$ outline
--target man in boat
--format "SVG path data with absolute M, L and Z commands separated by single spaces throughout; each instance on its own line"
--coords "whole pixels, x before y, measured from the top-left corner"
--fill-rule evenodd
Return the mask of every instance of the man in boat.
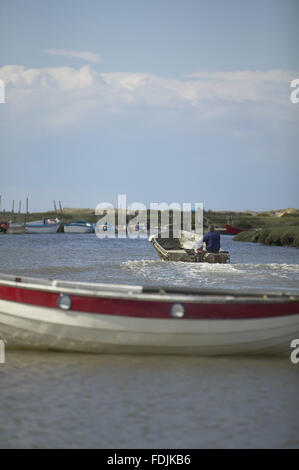
M 203 236 L 202 240 L 198 241 L 194 246 L 193 249 L 196 255 L 197 259 L 197 261 L 201 261 L 204 253 L 206 251 L 212 253 L 218 253 L 220 249 L 220 234 L 217 232 L 215 232 L 214 226 L 215 225 L 211 224 L 208 227 L 208 233 Z

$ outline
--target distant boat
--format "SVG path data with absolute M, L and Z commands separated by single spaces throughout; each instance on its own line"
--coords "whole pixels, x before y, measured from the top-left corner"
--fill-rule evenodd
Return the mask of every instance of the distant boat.
M 232 226 L 228 224 L 225 224 L 226 232 L 226 233 L 231 235 L 235 235 L 245 230 L 245 229 L 237 227 Z
M 113 234 L 117 233 L 117 228 L 113 225 L 106 222 L 104 224 L 100 223 L 92 224 L 93 230 L 94 232 L 100 236 L 104 235 L 101 233 L 103 232 L 109 232 L 110 236 L 112 232 Z
M 9 234 L 24 234 L 26 231 L 25 224 L 14 223 L 10 222 L 8 227 L 7 232 Z
M 138 222 L 134 225 L 127 224 L 127 233 L 131 236 L 135 236 L 137 237 L 142 235 L 147 236 L 148 231 L 147 229 L 147 225 L 145 224 L 141 224 Z
M 275 292 L 185 288 L 184 287 L 117 285 L 39 279 L 0 274 L 0 338 L 4 340 L 7 348 L 73 351 L 92 353 L 156 354 L 223 355 L 239 354 L 272 355 L 282 354 L 289 355 L 291 341 L 299 336 L 299 295 L 292 292 Z
M 16 223 L 11 221 L 10 222 L 6 220 L 0 220 L 0 233 L 15 234 L 24 234 L 25 232 L 25 224 Z
M 49 218 L 51 219 L 43 218 L 45 219 L 29 222 L 25 224 L 26 233 L 56 233 L 61 225 L 61 221 L 57 218 Z
M 87 222 L 88 221 L 76 220 L 78 221 L 71 222 L 64 225 L 64 232 L 69 233 L 90 233 L 93 231 L 93 227 L 91 223 Z
M 127 226 L 125 225 L 118 225 L 116 226 L 115 227 L 115 233 L 117 233 L 119 235 L 126 235 L 127 233 Z

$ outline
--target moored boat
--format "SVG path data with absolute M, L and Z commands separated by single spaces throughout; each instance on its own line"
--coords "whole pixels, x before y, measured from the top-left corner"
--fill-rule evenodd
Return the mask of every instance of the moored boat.
M 94 231 L 98 237 L 110 236 L 113 234 L 114 236 L 116 232 L 117 234 L 117 229 L 114 225 L 110 224 L 107 222 L 104 223 L 98 223 L 94 224 L 93 229 L 94 227 Z
M 147 226 L 145 223 L 139 223 L 139 220 L 136 224 L 128 223 L 127 226 L 127 234 L 132 238 L 136 238 L 140 237 L 143 238 L 147 238 L 148 233 Z
M 188 289 L 175 287 L 115 285 L 25 278 L 2 274 L 0 278 L 0 338 L 4 340 L 7 348 L 18 348 L 105 353 L 184 354 L 214 355 L 239 354 L 290 354 L 290 344 L 293 339 L 299 337 L 299 294 L 289 293 L 200 289 Z
M 25 224 L 14 223 L 10 222 L 8 227 L 7 232 L 9 234 L 23 234 L 26 232 L 25 225 Z
M 57 218 L 43 218 L 45 219 L 29 222 L 25 224 L 26 233 L 56 233 L 59 229 L 61 225 L 61 221 Z
M 65 224 L 64 225 L 64 232 L 69 233 L 90 233 L 93 231 L 93 227 L 91 223 L 90 223 L 86 221 L 79 220 Z
M 235 235 L 245 230 L 245 229 L 237 227 L 232 226 L 228 224 L 225 224 L 226 232 L 226 234 L 233 235 Z
M 181 230 L 178 237 L 166 236 L 164 232 L 162 232 L 150 236 L 149 240 L 153 245 L 160 259 L 167 261 L 197 262 L 218 263 L 227 263 L 230 259 L 229 252 L 220 249 L 218 252 L 214 253 L 203 250 L 200 257 L 196 256 L 193 247 L 196 242 L 201 240 L 201 236 L 193 232 L 185 231 Z
M 12 222 L 10 220 L 10 222 L 3 220 L 1 220 L 0 223 L 0 233 L 15 234 L 24 234 L 25 232 L 25 224 L 21 224 Z

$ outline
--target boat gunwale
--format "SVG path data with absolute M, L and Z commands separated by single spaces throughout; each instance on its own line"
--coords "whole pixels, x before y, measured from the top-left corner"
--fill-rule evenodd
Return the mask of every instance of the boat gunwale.
M 197 303 L 204 304 L 210 303 L 217 304 L 231 303 L 232 304 L 255 304 L 288 303 L 299 302 L 299 292 L 239 291 L 187 288 L 181 288 L 173 286 L 145 286 L 79 282 L 25 277 L 21 277 L 10 275 L 0 275 L 0 285 L 10 287 L 37 291 L 41 291 L 53 293 L 75 295 L 87 297 L 126 299 L 139 301 Z
M 61 223 L 55 223 L 39 224 L 31 224 L 29 223 L 24 225 L 26 226 L 24 227 L 29 228 L 40 228 L 57 227 L 61 225 Z
M 167 250 L 161 246 L 157 240 L 154 237 L 152 241 L 151 239 L 151 242 L 156 250 L 160 252 L 160 253 L 165 259 L 170 257 L 169 256 L 168 251 L 172 251 L 171 250 Z M 181 250 L 184 251 L 186 250 Z M 187 255 L 187 252 L 186 253 Z

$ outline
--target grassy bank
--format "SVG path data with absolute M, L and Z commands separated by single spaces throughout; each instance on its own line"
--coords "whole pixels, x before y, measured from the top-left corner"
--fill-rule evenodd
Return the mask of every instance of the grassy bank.
M 299 225 L 286 226 L 284 225 L 261 229 L 254 231 L 245 231 L 240 233 L 234 237 L 233 241 L 243 241 L 248 242 L 261 243 L 266 245 L 285 246 L 290 246 L 299 248 Z
M 89 222 L 94 223 L 100 218 L 96 215 L 94 209 L 85 209 L 69 208 L 65 208 L 62 212 L 58 211 L 56 212 L 52 211 L 42 212 L 38 212 L 30 213 L 27 217 L 27 222 L 37 220 L 41 220 L 45 218 L 53 218 L 57 217 L 65 223 L 71 222 L 77 220 L 85 220 Z M 18 214 L 14 213 L 13 216 L 14 221 L 21 223 L 25 223 L 26 216 L 24 213 Z M 0 218 L 4 218 L 11 221 L 12 216 L 11 212 L 7 212 L 1 215 Z
M 278 211 L 274 211 L 255 213 L 247 211 L 243 212 L 215 211 L 204 211 L 204 217 L 214 223 L 215 225 L 224 227 L 226 223 L 238 227 L 245 229 L 257 229 L 286 227 L 299 225 L 299 211 L 294 209 L 291 213 L 280 211 L 284 214 L 280 216 L 274 214 L 281 213 Z

